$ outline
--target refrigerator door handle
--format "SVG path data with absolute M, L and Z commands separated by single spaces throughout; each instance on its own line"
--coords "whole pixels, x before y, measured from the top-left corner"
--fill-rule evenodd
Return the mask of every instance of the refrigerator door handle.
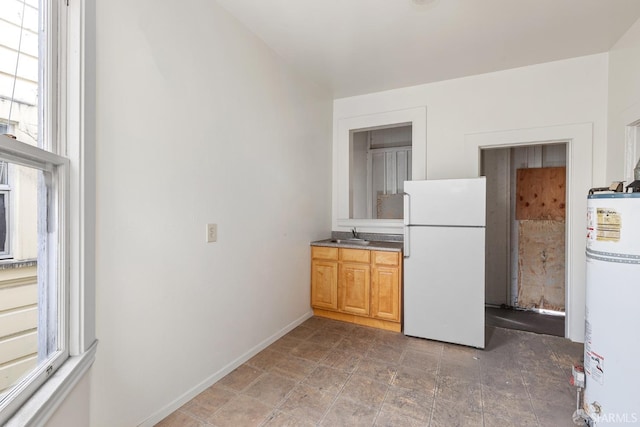
M 404 234 L 404 244 L 403 257 L 407 259 L 410 255 L 410 247 L 409 243 L 410 237 L 410 230 L 409 226 L 410 222 L 410 194 L 404 192 L 403 202 L 404 200 L 404 213 L 403 218 L 404 228 L 403 226 Z
M 403 202 L 404 206 L 403 207 L 404 211 L 402 212 L 404 213 L 403 218 L 403 224 L 407 227 L 410 223 L 410 194 L 405 192 L 404 194 L 403 192 Z
M 404 239 L 403 246 L 404 246 L 403 251 L 403 257 L 405 258 L 409 258 L 410 256 L 410 227 L 405 225 L 404 228 L 404 236 L 403 241 Z

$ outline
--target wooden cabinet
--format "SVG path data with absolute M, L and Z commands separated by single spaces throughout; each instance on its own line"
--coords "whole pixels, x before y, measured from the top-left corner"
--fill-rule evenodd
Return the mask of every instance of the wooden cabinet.
M 401 253 L 360 249 L 336 248 L 312 246 L 311 291 L 311 304 L 316 315 L 396 331 L 401 331 L 401 290 L 402 276 Z
M 371 316 L 377 318 L 393 321 L 400 321 L 400 254 L 396 252 L 381 252 L 374 252 L 373 274 L 371 289 Z
M 339 267 L 338 296 L 339 294 L 339 309 L 342 311 L 362 315 L 369 315 L 370 307 L 370 268 L 369 264 L 346 263 L 342 263 Z
M 311 299 L 311 303 L 313 307 L 336 310 L 338 306 L 338 248 L 312 247 Z

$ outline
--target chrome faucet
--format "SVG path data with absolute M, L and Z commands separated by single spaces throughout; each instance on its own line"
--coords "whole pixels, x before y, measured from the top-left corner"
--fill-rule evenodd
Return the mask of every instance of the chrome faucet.
M 359 239 L 358 232 L 357 234 L 356 227 L 354 227 L 353 229 L 352 227 L 351 233 L 352 231 L 352 235 L 354 239 Z

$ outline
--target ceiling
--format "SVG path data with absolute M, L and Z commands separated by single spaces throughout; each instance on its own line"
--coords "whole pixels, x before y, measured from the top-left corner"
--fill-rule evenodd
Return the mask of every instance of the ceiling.
M 287 62 L 319 84 L 328 88 L 336 98 L 478 74 L 608 51 L 640 16 L 640 0 L 417 0 L 418 5 L 412 0 L 217 0 L 221 5 L 258 36 Z

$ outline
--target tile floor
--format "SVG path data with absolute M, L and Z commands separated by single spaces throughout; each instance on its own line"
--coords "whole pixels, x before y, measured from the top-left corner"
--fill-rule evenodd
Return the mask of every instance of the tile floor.
M 162 421 L 157 426 L 234 426 L 487 426 L 574 426 L 571 418 L 575 405 L 575 391 L 568 383 L 571 365 L 582 358 L 582 346 L 562 338 L 494 327 L 487 327 L 487 349 L 481 350 L 409 337 L 400 334 L 313 317 L 241 366 Z

